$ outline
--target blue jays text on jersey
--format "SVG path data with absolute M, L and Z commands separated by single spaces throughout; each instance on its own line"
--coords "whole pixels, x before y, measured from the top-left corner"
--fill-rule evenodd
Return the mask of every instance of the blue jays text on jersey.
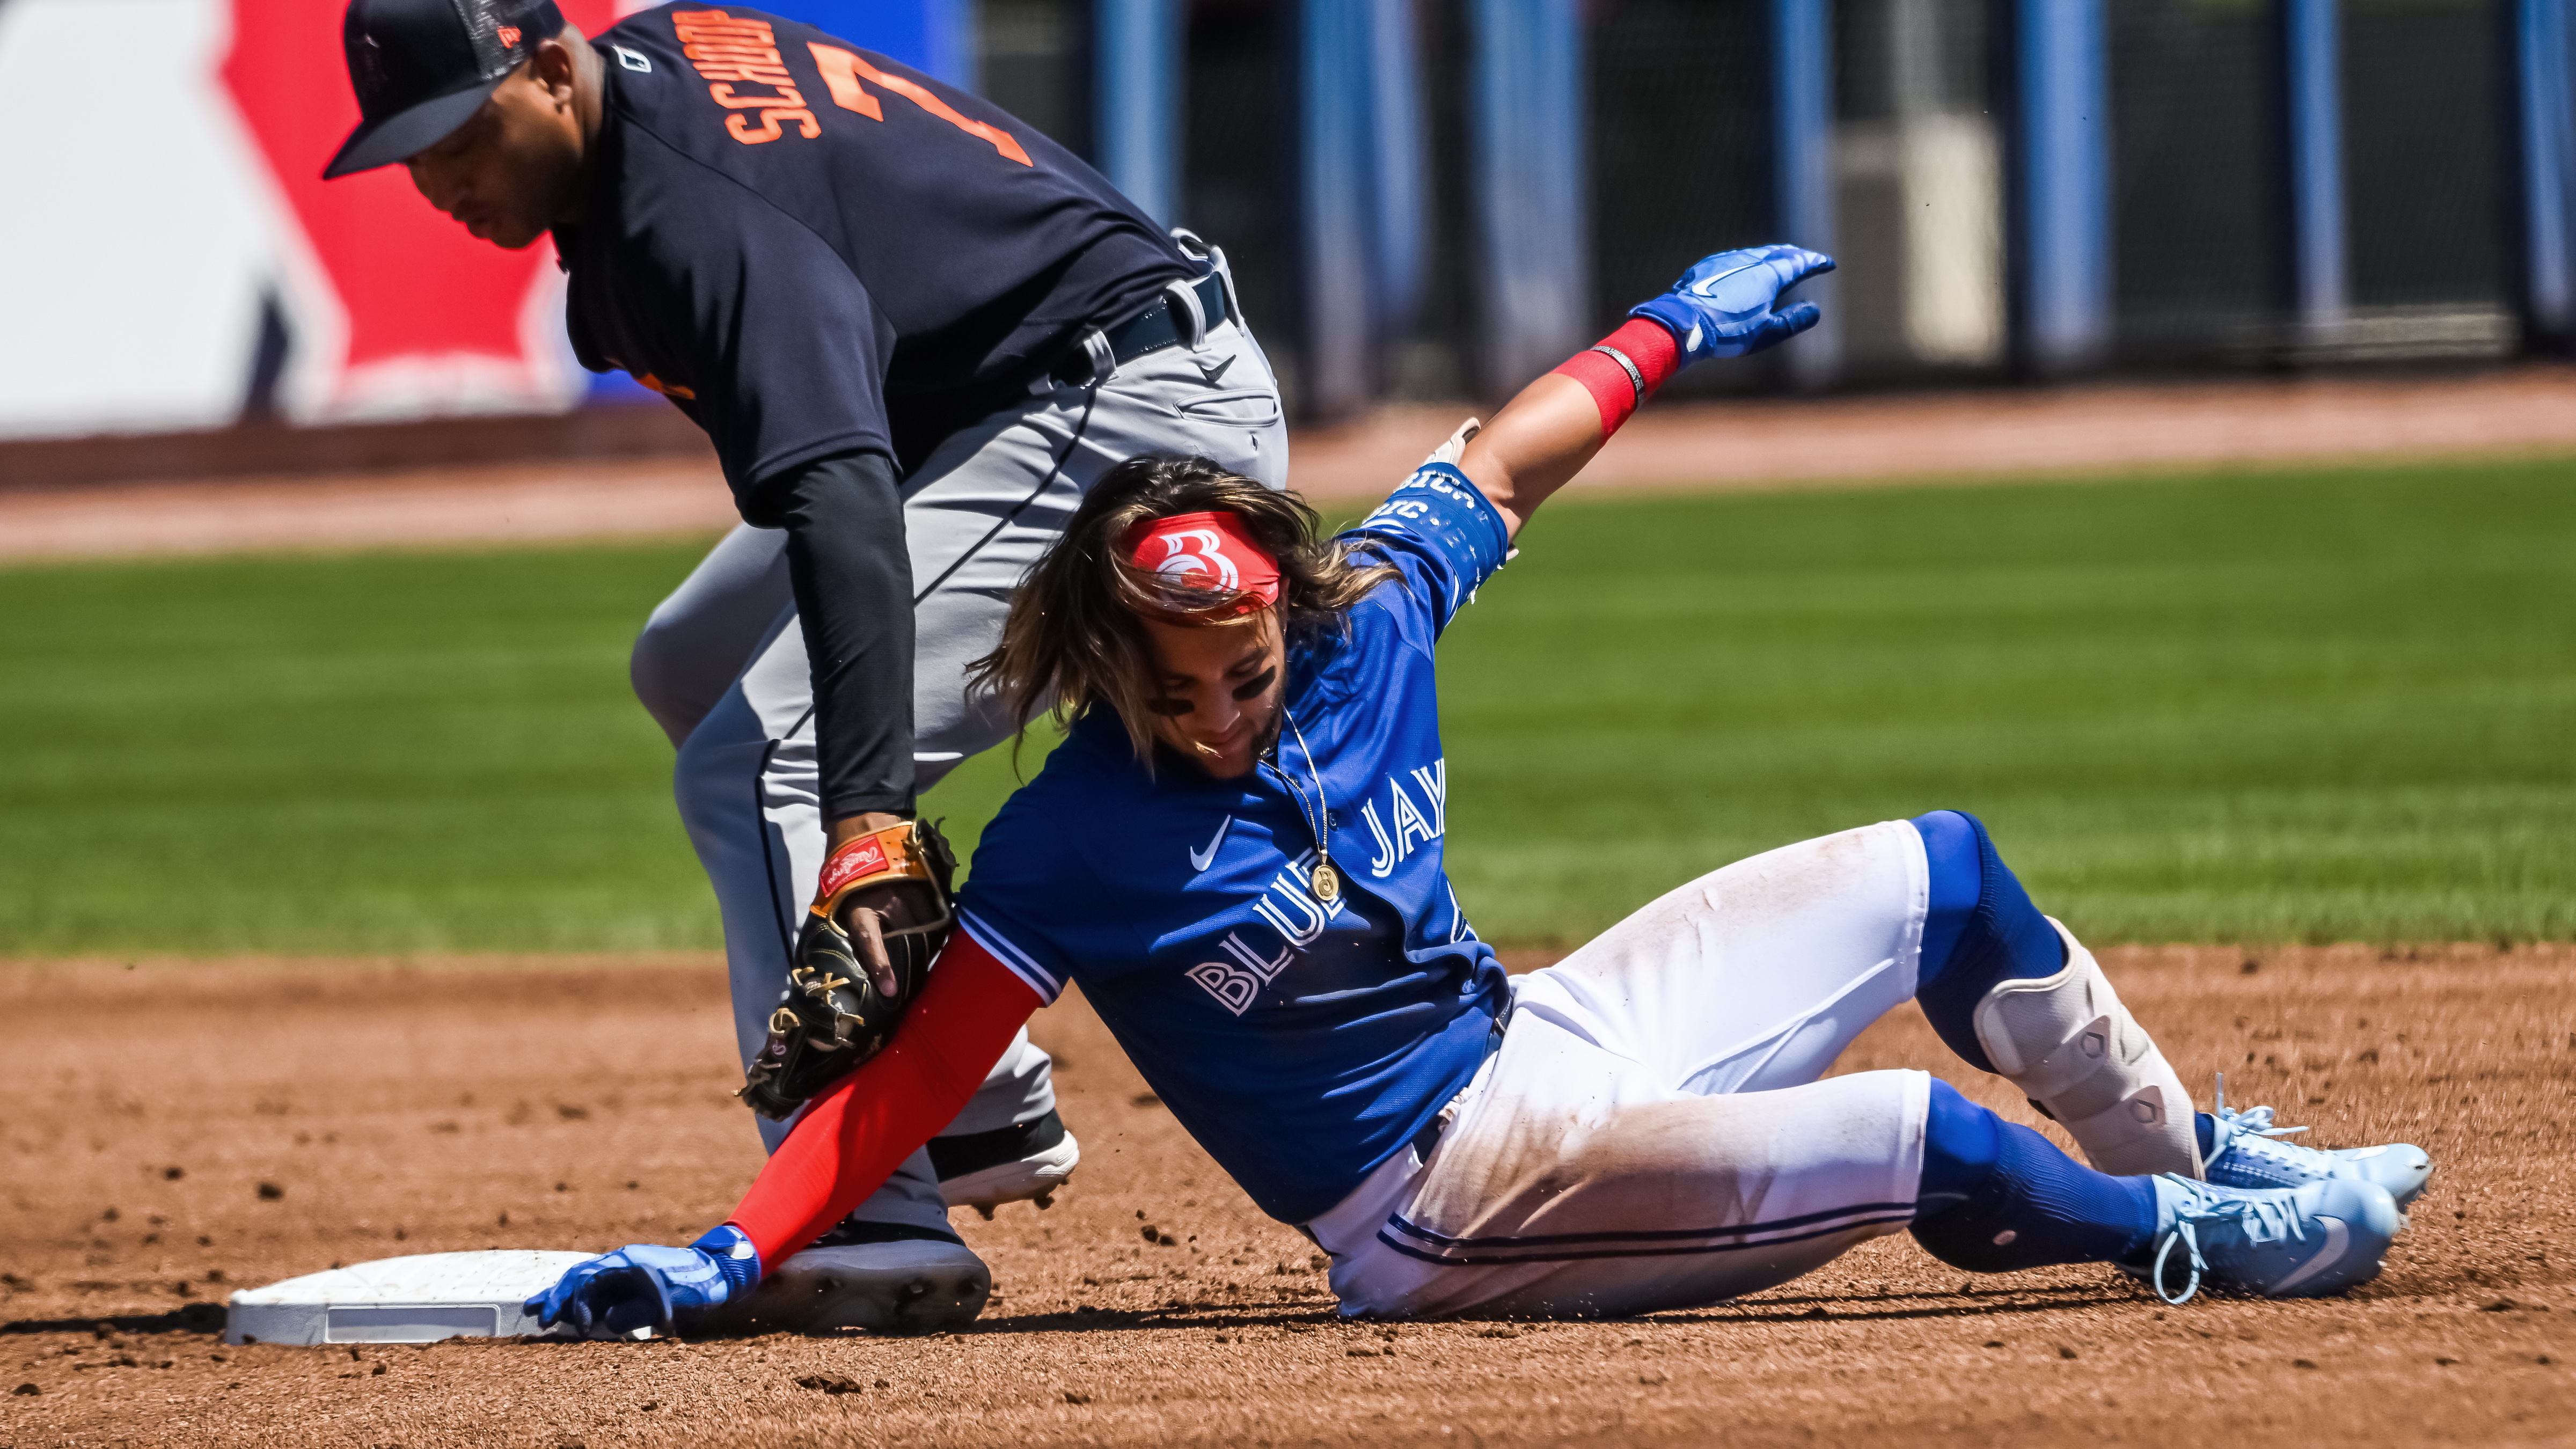
M 1420 1131 L 1479 1067 L 1508 994 L 1502 966 L 1466 924 L 1443 866 L 1447 771 L 1439 735 L 1434 650 L 1440 631 L 1505 557 L 1509 535 L 1496 508 L 1448 464 L 1422 468 L 1343 540 L 1400 572 L 1351 609 L 1347 628 L 1292 639 L 1283 707 L 1295 725 L 1250 776 L 1216 781 L 1168 753 L 1150 771 L 1106 709 L 1091 710 L 983 835 L 961 903 L 962 928 L 1050 1001 L 1075 980 L 1165 1104 L 1267 1213 L 1293 1223 L 1317 1217 Z M 1328 903 L 1312 889 L 1319 820 L 1346 888 Z

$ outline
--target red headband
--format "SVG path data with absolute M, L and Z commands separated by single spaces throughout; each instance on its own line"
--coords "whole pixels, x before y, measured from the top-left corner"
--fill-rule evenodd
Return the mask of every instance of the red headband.
M 1178 598 L 1171 600 L 1176 611 L 1222 617 L 1249 613 L 1275 604 L 1280 596 L 1280 576 L 1277 561 L 1252 538 L 1238 514 L 1230 512 L 1202 511 L 1149 520 L 1130 530 L 1123 542 L 1131 565 L 1187 590 L 1235 593 L 1244 596 L 1232 608 L 1194 609 Z

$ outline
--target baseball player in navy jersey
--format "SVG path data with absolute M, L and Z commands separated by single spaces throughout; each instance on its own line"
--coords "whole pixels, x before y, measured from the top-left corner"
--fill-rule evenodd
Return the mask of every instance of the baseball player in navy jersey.
M 713 442 L 744 521 L 651 616 L 632 657 L 636 691 L 678 748 L 678 806 L 721 904 L 740 1052 L 755 1060 L 828 850 L 904 826 L 922 789 L 1021 723 L 998 699 L 965 688 L 965 664 L 995 646 L 1017 582 L 1112 464 L 1144 452 L 1204 455 L 1267 486 L 1284 482 L 1286 438 L 1272 372 L 1240 318 L 1220 254 L 1153 224 L 1082 161 L 990 104 L 808 26 L 735 5 L 665 5 L 586 40 L 545 0 L 351 0 L 343 33 L 364 120 L 328 169 L 333 176 L 401 161 L 427 200 L 494 244 L 521 248 L 551 233 L 568 275 L 570 341 L 586 367 L 625 370 L 699 422 Z M 990 1280 L 948 1226 L 948 1207 L 1044 1196 L 1073 1169 L 1079 1150 L 1056 1114 L 1047 1058 L 1019 1033 L 997 1044 L 957 1111 L 827 1238 L 841 1282 L 880 1299 L 816 1311 L 927 1328 L 972 1313 Z M 875 963 L 935 911 L 918 884 L 895 880 L 849 892 L 829 921 Z
M 1504 563 L 1523 521 L 1680 365 L 1757 350 L 1814 324 L 1815 306 L 1775 307 L 1780 292 L 1832 263 L 1789 246 L 1715 255 L 1479 429 L 1471 423 L 1351 532 L 1320 542 L 1304 506 L 1206 458 L 1137 458 L 1097 484 L 1015 602 L 1001 645 L 978 669 L 1016 709 L 1068 717 L 1068 737 L 984 834 L 947 950 L 886 1047 L 809 1111 L 728 1220 L 685 1249 L 637 1244 L 574 1267 L 530 1311 L 593 1332 L 715 1320 L 803 1290 L 789 1254 L 834 1223 L 971 1093 L 990 1054 L 1074 980 L 1169 1109 L 1262 1208 L 1323 1246 L 1344 1313 L 1605 1315 L 1702 1304 L 1786 1282 L 1868 1238 L 1904 1231 L 1944 1262 L 1983 1273 L 2092 1260 L 2118 1265 L 2180 1303 L 2205 1283 L 2269 1297 L 2329 1293 L 2372 1277 L 2431 1165 L 2412 1147 L 2334 1154 L 2284 1144 L 2267 1111 L 2197 1115 L 2179 1078 L 2080 941 L 2036 909 L 1973 817 L 1944 810 L 1787 846 L 1729 866 L 1656 900 L 1555 966 L 1512 980 L 1465 921 L 1444 869 L 1447 777 L 1436 713 L 1439 635 Z M 2075 1138 L 2090 1167 L 1918 1070 L 1822 1075 L 1863 1027 L 1911 997 L 1965 1063 L 2008 1079 Z

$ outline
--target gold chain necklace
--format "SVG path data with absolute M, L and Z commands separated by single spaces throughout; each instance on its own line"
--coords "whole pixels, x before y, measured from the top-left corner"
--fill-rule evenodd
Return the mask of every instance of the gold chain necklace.
M 1338 899 L 1342 888 L 1338 872 L 1330 861 L 1328 836 L 1329 810 L 1311 750 L 1293 716 L 1283 703 L 1282 712 L 1297 739 L 1316 792 L 1316 805 L 1321 821 L 1307 816 L 1305 797 L 1283 773 L 1283 780 L 1299 804 L 1301 819 L 1308 823 L 1316 843 L 1317 863 L 1311 875 L 1311 889 L 1318 900 L 1329 905 Z

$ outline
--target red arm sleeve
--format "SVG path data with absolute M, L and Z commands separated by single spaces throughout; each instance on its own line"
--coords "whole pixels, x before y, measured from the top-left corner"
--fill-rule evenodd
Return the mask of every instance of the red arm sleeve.
M 1590 392 L 1600 414 L 1605 439 L 1617 431 L 1680 366 L 1680 347 L 1672 333 L 1650 318 L 1634 317 L 1599 342 L 1560 365 L 1554 372 L 1574 379 Z
M 884 1050 L 848 1078 L 817 1098 L 767 1164 L 728 1221 L 752 1239 L 765 1271 L 829 1230 L 962 1109 L 1017 1031 L 1043 1002 L 1033 989 L 961 930 L 951 936 L 925 987 Z

